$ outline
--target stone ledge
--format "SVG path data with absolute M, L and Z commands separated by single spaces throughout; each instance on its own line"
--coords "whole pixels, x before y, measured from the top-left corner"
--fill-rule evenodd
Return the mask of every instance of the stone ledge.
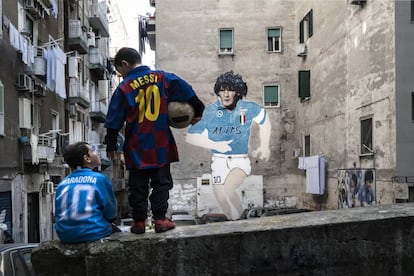
M 395 205 L 343 210 L 313 212 L 211 224 L 181 227 L 161 234 L 151 233 L 140 235 L 125 233 L 118 233 L 97 242 L 71 245 L 63 244 L 58 241 L 43 242 L 32 254 L 32 261 L 35 271 L 40 275 L 129 275 L 133 274 L 142 275 L 301 275 L 386 275 L 407 275 L 414 270 L 414 204 Z

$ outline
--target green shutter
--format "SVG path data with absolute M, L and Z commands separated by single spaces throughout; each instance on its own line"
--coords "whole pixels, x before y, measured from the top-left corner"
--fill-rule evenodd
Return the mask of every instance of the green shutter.
M 313 10 L 309 10 L 311 11 L 308 14 L 308 36 L 309 38 L 312 37 L 313 33 Z
M 2 82 L 0 80 L 0 113 L 3 113 L 4 111 L 4 86 Z
M 299 35 L 300 35 L 299 39 L 299 43 L 304 43 L 304 22 L 303 19 L 300 23 L 299 28 Z
M 279 101 L 278 92 L 278 86 L 265 86 L 264 89 L 264 101 L 265 105 L 269 105 L 273 106 L 278 105 Z
M 280 29 L 268 29 L 268 37 L 280 37 Z
M 299 97 L 303 99 L 304 98 L 310 97 L 310 71 L 299 71 L 299 85 L 298 83 L 299 89 Z
M 220 49 L 233 48 L 232 43 L 232 30 L 221 30 L 220 33 Z

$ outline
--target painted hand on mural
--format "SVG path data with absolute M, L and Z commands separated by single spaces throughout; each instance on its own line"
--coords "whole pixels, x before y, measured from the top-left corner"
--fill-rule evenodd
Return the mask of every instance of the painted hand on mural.
M 271 126 L 270 121 L 267 114 L 265 116 L 264 123 L 260 126 L 259 135 L 260 141 L 260 145 L 257 149 L 252 151 L 252 156 L 255 158 L 259 158 L 265 161 L 268 161 L 270 157 L 270 145 L 269 147 L 270 140 Z

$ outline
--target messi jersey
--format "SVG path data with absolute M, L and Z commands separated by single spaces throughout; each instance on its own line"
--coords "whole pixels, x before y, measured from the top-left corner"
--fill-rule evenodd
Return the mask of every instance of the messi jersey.
M 111 99 L 105 124 L 105 128 L 120 130 L 126 121 L 125 132 L 125 141 L 124 145 L 125 161 L 128 169 L 134 168 L 141 169 L 158 168 L 172 162 L 178 161 L 178 153 L 176 144 L 168 122 L 167 107 L 169 101 L 184 101 L 188 100 L 196 95 L 194 91 L 190 85 L 179 77 L 174 74 L 158 70 L 152 70 L 146 66 L 139 66 L 130 71 L 115 91 Z
M 109 179 L 103 174 L 95 172 L 90 169 L 78 169 L 69 175 L 60 182 L 57 188 L 55 200 L 55 230 L 60 240 L 69 243 L 75 243 L 93 241 L 109 236 L 112 232 L 112 224 L 108 221 L 117 217 L 117 203 Z
M 218 99 L 217 101 L 207 106 L 203 113 L 202 120 L 188 129 L 188 133 L 203 133 L 206 129 L 208 132 L 208 138 L 213 141 L 233 141 L 230 143 L 231 151 L 224 153 L 227 154 L 247 154 L 250 136 L 250 133 L 252 122 L 255 121 L 260 124 L 263 124 L 265 119 L 266 111 L 254 102 L 239 100 L 233 110 L 229 110 L 223 107 Z M 220 153 L 213 149 L 212 153 Z

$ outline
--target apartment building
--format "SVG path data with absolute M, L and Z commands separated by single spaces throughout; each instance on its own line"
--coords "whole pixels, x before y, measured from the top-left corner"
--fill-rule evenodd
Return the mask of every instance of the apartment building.
M 94 146 L 99 153 L 102 160 L 101 170 L 114 180 L 114 191 L 122 193 L 125 188 L 123 169 L 114 171 L 111 161 L 107 160 L 104 139 L 103 125 L 111 92 L 114 86 L 113 81 L 114 71 L 109 61 L 109 48 L 110 42 L 108 16 L 109 7 L 107 1 L 43 0 L 1 0 L 0 5 L 0 50 L 2 54 L 0 58 L 0 213 L 0 222 L 6 225 L 15 242 L 38 242 L 56 238 L 53 231 L 54 203 L 54 190 L 61 179 L 69 173 L 69 169 L 64 163 L 62 155 L 65 145 L 79 141 L 87 141 Z
M 266 163 L 251 155 L 252 171 L 249 184 L 240 192 L 244 207 L 249 206 L 247 195 L 252 187 L 260 187 L 263 197 L 263 205 L 278 207 L 301 207 L 317 210 L 359 207 L 363 202 L 353 203 L 351 198 L 358 201 L 358 189 L 350 185 L 353 174 L 356 178 L 356 187 L 362 186 L 368 175 L 373 175 L 375 194 L 375 204 L 388 204 L 414 200 L 413 175 L 414 142 L 413 137 L 413 80 L 409 76 L 414 70 L 414 63 L 410 57 L 414 48 L 413 33 L 414 1 L 309 0 L 303 1 L 284 0 L 266 1 L 184 1 L 153 1 L 156 8 L 156 17 L 150 19 L 148 28 L 155 31 L 150 33 L 156 53 L 156 67 L 176 73 L 190 82 L 206 104 L 217 99 L 212 88 L 219 74 L 231 70 L 242 75 L 248 86 L 247 99 L 258 103 L 265 108 L 272 121 L 270 158 Z M 181 159 L 172 167 L 175 186 L 171 194 L 171 209 L 186 208 L 197 214 L 221 210 L 205 203 L 212 200 L 210 167 L 211 152 L 185 143 L 186 130 L 175 129 Z M 320 175 L 316 192 L 309 189 L 315 179 L 306 163 L 313 157 L 322 158 L 324 162 L 316 165 Z M 258 144 L 258 135 L 251 135 L 251 148 Z

